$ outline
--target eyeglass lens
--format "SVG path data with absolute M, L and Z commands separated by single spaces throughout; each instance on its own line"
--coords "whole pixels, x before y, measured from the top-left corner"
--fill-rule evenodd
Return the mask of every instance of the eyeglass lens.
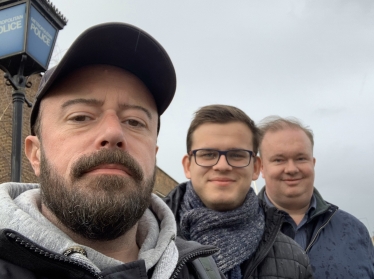
M 248 151 L 242 150 L 230 150 L 226 152 L 225 151 L 226 159 L 229 165 L 236 167 L 243 167 L 248 165 L 250 161 L 251 157 L 250 153 Z M 218 163 L 218 162 L 220 158 L 220 152 L 217 150 L 198 150 L 196 153 L 195 157 L 196 159 L 196 163 L 201 166 L 213 166 Z

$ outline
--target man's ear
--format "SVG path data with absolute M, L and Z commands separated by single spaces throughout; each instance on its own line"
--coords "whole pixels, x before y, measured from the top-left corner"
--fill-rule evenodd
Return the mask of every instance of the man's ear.
M 262 162 L 260 156 L 259 158 L 257 155 L 256 160 L 254 160 L 254 169 L 253 173 L 252 180 L 257 180 L 259 176 L 262 166 Z
M 187 179 L 191 179 L 190 170 L 190 164 L 191 166 L 190 157 L 187 153 L 186 156 L 185 154 L 182 160 L 182 163 L 184 170 L 185 175 Z
M 33 169 L 36 176 L 39 176 L 40 174 L 40 142 L 37 136 L 27 136 L 25 140 L 25 153 Z
M 263 166 L 262 160 L 261 160 L 260 172 L 261 172 L 261 177 L 264 178 L 264 172 L 263 172 L 264 167 Z M 260 158 L 261 159 L 261 158 Z

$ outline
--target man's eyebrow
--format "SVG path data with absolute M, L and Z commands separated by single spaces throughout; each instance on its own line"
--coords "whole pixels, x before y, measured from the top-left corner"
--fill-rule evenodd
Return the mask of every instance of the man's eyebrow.
M 93 106 L 102 106 L 104 103 L 104 101 L 102 101 L 95 99 L 91 99 L 77 98 L 79 99 L 75 99 L 69 100 L 63 103 L 61 107 L 64 108 L 76 104 L 85 104 Z M 119 107 L 124 110 L 129 109 L 134 109 L 143 111 L 151 121 L 152 118 L 152 115 L 149 110 L 143 107 L 138 105 L 120 104 Z
M 64 108 L 65 108 L 72 105 L 77 104 L 85 104 L 93 106 L 102 106 L 104 102 L 96 99 L 89 99 L 77 98 L 79 99 L 75 99 L 69 100 L 63 103 L 61 107 Z
M 310 155 L 306 152 L 301 152 L 296 155 L 298 156 L 305 156 L 310 157 Z
M 269 158 L 283 157 L 286 157 L 281 153 L 278 153 L 273 155 Z

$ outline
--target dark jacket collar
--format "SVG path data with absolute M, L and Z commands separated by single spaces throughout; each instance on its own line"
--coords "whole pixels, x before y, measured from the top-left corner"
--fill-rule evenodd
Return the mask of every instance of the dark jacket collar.
M 324 213 L 331 208 L 335 210 L 332 211 L 334 211 L 338 209 L 338 207 L 325 201 L 322 197 L 321 195 L 315 187 L 314 186 L 313 193 L 313 194 L 316 200 L 316 209 L 314 210 L 313 211 L 310 217 L 310 219 L 312 219 L 317 216 Z M 265 203 L 266 205 L 265 198 L 265 190 L 266 186 L 264 186 L 258 194 L 259 199 Z

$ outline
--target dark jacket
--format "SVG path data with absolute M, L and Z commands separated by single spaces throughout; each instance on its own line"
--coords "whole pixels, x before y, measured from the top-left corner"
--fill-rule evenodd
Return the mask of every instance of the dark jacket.
M 261 241 L 257 250 L 252 257 L 244 262 L 241 267 L 242 269 L 243 278 L 248 279 L 257 278 L 266 279 L 275 278 L 280 279 L 285 278 L 289 279 L 298 278 L 313 278 L 309 259 L 299 246 L 291 239 L 280 232 L 284 216 L 277 208 L 272 208 L 266 211 L 265 218 L 265 230 Z M 176 217 L 177 225 L 177 232 L 180 237 L 181 235 L 180 223 L 178 211 L 180 210 L 182 200 L 186 190 L 186 183 L 182 183 L 177 187 L 164 199 Z M 262 202 L 260 206 L 266 206 Z
M 316 189 L 314 189 L 314 195 L 316 199 L 316 208 L 311 214 L 305 225 L 307 230 L 307 242 L 306 251 L 310 259 L 313 270 L 314 277 L 320 279 L 336 278 L 343 279 L 357 279 L 355 278 L 365 279 L 374 278 L 374 249 L 368 232 L 366 228 L 358 219 L 346 212 L 341 210 L 336 206 L 325 201 Z M 259 199 L 264 200 L 264 187 L 259 194 Z M 290 228 L 284 224 L 281 231 L 288 232 Z
M 105 269 L 101 273 L 97 273 L 88 266 L 67 257 L 48 251 L 21 235 L 11 230 L 0 230 L 0 279 L 89 279 L 149 279 L 152 272 L 151 270 L 147 275 L 144 260 L 140 260 L 133 262 Z M 179 253 L 178 264 L 171 278 L 179 279 L 183 279 L 187 278 L 192 279 L 206 279 L 210 278 L 204 268 L 197 259 L 211 255 L 218 250 L 212 246 L 204 246 L 194 242 L 186 241 L 177 237 L 176 243 Z M 214 263 L 210 267 L 215 268 Z

